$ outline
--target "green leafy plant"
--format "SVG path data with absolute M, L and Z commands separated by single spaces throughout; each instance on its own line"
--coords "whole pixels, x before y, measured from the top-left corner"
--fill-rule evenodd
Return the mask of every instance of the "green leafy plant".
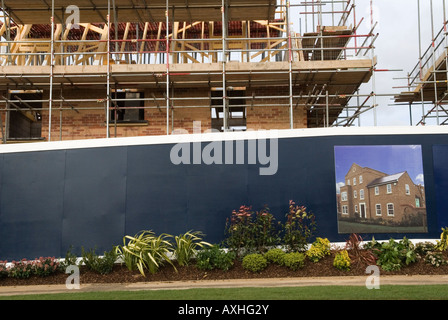
M 268 262 L 273 263 L 279 265 L 283 265 L 284 263 L 284 258 L 286 254 L 286 252 L 279 248 L 273 248 L 264 253 L 264 257 L 266 258 Z
M 268 264 L 268 262 L 266 258 L 261 254 L 257 253 L 253 253 L 245 256 L 242 261 L 242 266 L 244 269 L 255 273 L 260 272 L 266 268 Z
M 336 253 L 335 256 L 333 263 L 334 267 L 338 269 L 338 270 L 349 271 L 351 266 L 351 260 L 350 258 L 347 250 L 343 250 L 341 251 Z
M 279 233 L 276 229 L 275 219 L 267 205 L 265 205 L 263 209 L 255 213 L 254 222 L 253 221 L 254 245 L 258 252 L 265 252 L 271 247 L 279 243 L 280 239 Z
M 189 231 L 184 234 L 179 235 L 174 237 L 175 242 L 174 251 L 174 256 L 177 260 L 177 261 L 180 266 L 184 266 L 188 265 L 191 259 L 196 256 L 198 249 L 202 249 L 206 246 L 212 246 L 208 242 L 202 241 L 203 234 L 200 232 Z
M 167 240 L 170 236 L 166 234 L 162 234 L 157 236 L 151 230 L 145 230 L 138 233 L 134 236 L 130 236 L 128 235 L 123 238 L 123 246 L 117 246 L 116 251 L 118 255 L 122 258 L 129 270 L 133 270 L 138 269 L 143 276 L 145 276 L 145 270 L 148 270 L 152 274 L 156 273 L 165 262 L 170 264 L 177 271 L 173 264 L 168 256 L 172 248 L 172 244 Z
M 377 265 L 381 266 L 384 271 L 398 271 L 404 266 L 417 261 L 417 254 L 415 250 L 415 246 L 405 237 L 397 243 L 393 238 L 386 242 L 380 243 L 373 239 L 368 245 L 368 247 L 373 249 L 373 251 L 377 257 Z
M 327 255 L 330 255 L 330 242 L 327 238 L 323 238 L 317 237 L 315 241 L 313 242 L 311 246 L 306 252 L 306 256 L 313 262 L 317 262 Z
M 396 247 L 396 242 L 391 239 L 389 242 L 384 242 L 378 250 L 378 257 L 377 264 L 385 271 L 395 271 L 400 270 L 402 266 L 400 253 L 397 246 Z
M 239 211 L 233 210 L 230 219 L 227 219 L 225 232 L 227 237 L 224 241 L 225 245 L 231 250 L 234 251 L 237 255 L 241 253 L 242 249 L 246 249 L 254 247 L 253 239 L 252 220 L 252 216 L 253 212 L 249 206 L 243 206 L 245 205 L 239 207 Z
M 65 258 L 59 263 L 59 267 L 61 271 L 65 272 L 66 268 L 71 265 L 76 266 L 78 263 L 78 257 L 72 252 L 73 248 L 73 246 L 70 246 L 66 252 Z
M 114 247 L 109 251 L 105 251 L 103 256 L 101 257 L 96 254 L 95 249 L 91 249 L 86 252 L 82 246 L 82 258 L 81 262 L 85 264 L 87 268 L 98 273 L 103 274 L 107 274 L 112 272 L 113 268 L 118 256 L 116 252 L 116 248 Z
M 308 244 L 311 238 L 313 237 L 317 227 L 317 225 L 314 214 L 308 211 L 306 207 L 296 205 L 294 201 L 290 200 L 289 205 L 289 211 L 286 215 L 286 221 L 283 227 L 284 231 L 283 242 L 287 250 L 291 252 L 301 251 L 305 251 Z
M 294 271 L 296 271 L 304 267 L 305 263 L 306 257 L 304 253 L 296 252 L 289 252 L 284 255 L 283 260 L 283 264 Z
M 196 259 L 196 265 L 198 269 L 203 270 L 208 270 L 219 269 L 227 271 L 232 267 L 236 258 L 236 253 L 231 251 L 226 251 L 217 245 L 213 245 L 210 247 L 206 247 L 205 249 L 198 251 Z
M 82 255 L 81 263 L 85 265 L 88 269 L 93 270 L 95 265 L 96 264 L 98 259 L 98 255 L 96 254 L 95 249 L 91 249 L 87 251 L 86 251 L 83 246 L 81 249 L 81 257 Z
M 7 263 L 9 263 L 5 260 L 6 261 L 1 261 L 0 259 L 0 279 L 3 278 L 7 277 L 8 275 Z

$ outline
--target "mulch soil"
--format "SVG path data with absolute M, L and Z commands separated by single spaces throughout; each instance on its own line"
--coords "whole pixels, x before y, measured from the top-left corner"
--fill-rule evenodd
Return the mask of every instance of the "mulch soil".
M 184 267 L 176 266 L 177 273 L 171 265 L 162 266 L 156 274 L 147 274 L 143 276 L 137 271 L 129 271 L 125 265 L 117 264 L 111 273 L 104 275 L 88 270 L 82 266 L 80 268 L 80 280 L 81 284 L 94 283 L 131 283 L 142 282 L 204 280 L 244 279 L 259 278 L 319 277 L 342 276 L 366 276 L 366 270 L 367 264 L 360 262 L 352 264 L 350 271 L 340 271 L 333 266 L 335 252 L 316 263 L 306 261 L 305 266 L 297 271 L 293 271 L 283 266 L 279 266 L 274 264 L 269 264 L 267 268 L 261 272 L 255 273 L 243 269 L 241 262 L 236 260 L 233 267 L 229 271 L 216 270 L 206 271 L 198 269 L 193 262 L 190 266 Z M 444 265 L 439 267 L 435 267 L 425 263 L 424 259 L 419 259 L 418 261 L 404 267 L 398 271 L 388 272 L 381 270 L 381 275 L 448 275 L 448 265 Z M 59 272 L 52 275 L 44 277 L 32 276 L 26 279 L 4 278 L 0 279 L 0 286 L 42 285 L 57 284 L 65 284 L 68 274 Z

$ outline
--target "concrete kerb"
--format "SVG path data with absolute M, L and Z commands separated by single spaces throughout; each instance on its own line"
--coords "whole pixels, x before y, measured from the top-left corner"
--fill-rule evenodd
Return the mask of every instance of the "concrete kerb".
M 196 288 L 227 288 L 250 287 L 289 287 L 312 286 L 327 286 L 331 285 L 348 286 L 366 286 L 366 276 L 345 276 L 343 277 L 321 277 L 299 278 L 286 278 L 252 279 L 220 280 L 207 280 L 189 281 L 125 283 L 119 284 L 80 284 L 80 289 L 74 289 L 70 290 L 66 288 L 65 284 L 57 285 L 14 286 L 8 287 L 0 287 L 0 296 L 6 296 L 36 294 L 67 293 L 82 292 L 109 291 L 130 291 L 153 290 L 180 290 Z M 429 275 L 403 276 L 381 276 L 380 285 L 430 285 L 443 284 L 448 285 L 448 275 Z

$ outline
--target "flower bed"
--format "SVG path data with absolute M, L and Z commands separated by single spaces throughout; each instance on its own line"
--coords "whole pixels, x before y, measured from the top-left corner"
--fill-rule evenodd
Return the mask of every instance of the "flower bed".
M 238 211 L 234 211 L 226 226 L 227 238 L 219 245 L 212 245 L 202 240 L 203 233 L 190 231 L 177 236 L 165 234 L 157 235 L 148 229 L 133 236 L 124 236 L 123 245 L 116 246 L 99 256 L 94 249 L 86 250 L 82 249 L 82 258 L 78 258 L 69 250 L 65 258 L 43 258 L 8 262 L 0 260 L 0 286 L 44 284 L 64 284 L 69 275 L 65 273 L 66 267 L 75 265 L 80 268 L 80 283 L 124 283 L 128 282 L 258 278 L 289 277 L 366 276 L 366 266 L 377 265 L 382 274 L 404 274 L 411 275 L 434 274 L 448 274 L 448 229 L 442 229 L 441 239 L 433 243 L 426 242 L 414 243 L 406 238 L 379 242 L 374 239 L 366 242 L 358 234 L 352 234 L 345 244 L 332 244 L 325 238 L 315 236 L 316 224 L 314 215 L 301 206 L 297 206 L 291 201 L 285 224 L 275 222 L 267 207 L 258 212 L 252 212 L 250 207 L 242 206 Z

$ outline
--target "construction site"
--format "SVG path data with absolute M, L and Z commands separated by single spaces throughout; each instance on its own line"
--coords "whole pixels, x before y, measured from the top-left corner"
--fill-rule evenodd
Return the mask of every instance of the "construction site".
M 68 248 L 96 248 L 102 252 L 123 241 L 123 237 L 145 229 L 172 235 L 195 229 L 207 234 L 206 242 L 221 243 L 228 215 L 244 205 L 254 206 L 254 211 L 269 207 L 277 221 L 285 218 L 292 201 L 316 213 L 320 233 L 333 242 L 345 241 L 349 232 L 367 233 L 379 240 L 405 236 L 409 239 L 439 239 L 441 228 L 447 227 L 448 135 L 444 125 L 448 123 L 448 68 L 445 0 L 417 1 L 388 3 L 381 27 L 389 41 L 384 47 L 372 0 L 206 0 L 80 0 L 75 3 L 64 0 L 0 0 L 2 11 L 0 18 L 0 136 L 3 145 L 0 149 L 0 233 L 6 238 L 0 249 L 2 260 L 49 256 L 62 257 Z M 383 126 L 375 121 L 371 128 L 363 118 L 380 116 L 407 122 L 408 106 L 414 118 L 403 126 Z M 416 66 L 401 79 L 407 84 L 393 90 L 391 70 Z M 377 221 L 393 220 L 394 224 L 373 228 L 365 213 L 368 202 Z M 408 229 L 418 217 L 412 213 L 425 209 L 425 228 Z M 391 31 L 398 12 L 410 26 Z M 351 166 L 355 164 L 381 173 L 371 180 L 366 172 Z M 338 224 L 339 209 L 354 219 Z M 432 26 L 431 41 L 419 34 Z M 375 181 L 382 177 L 395 177 L 401 172 L 407 180 L 387 179 Z M 354 194 L 350 198 L 340 189 L 350 185 Z M 384 109 L 383 98 L 392 99 L 392 108 Z M 425 200 L 410 189 L 417 185 Z M 391 113 L 398 109 L 405 110 L 404 116 Z M 397 56 L 401 61 L 390 62 L 390 56 Z
M 0 76 L 2 142 L 69 140 L 152 135 L 193 132 L 199 122 L 201 131 L 226 131 L 310 128 L 351 125 L 360 114 L 376 107 L 374 82 L 376 59 L 374 54 L 375 24 L 371 20 L 371 31 L 361 35 L 357 30 L 364 18 L 357 16 L 355 0 L 331 1 L 237 0 L 154 0 L 81 0 L 74 4 L 65 0 L 2 0 Z M 358 87 L 371 81 L 372 93 L 360 94 Z

